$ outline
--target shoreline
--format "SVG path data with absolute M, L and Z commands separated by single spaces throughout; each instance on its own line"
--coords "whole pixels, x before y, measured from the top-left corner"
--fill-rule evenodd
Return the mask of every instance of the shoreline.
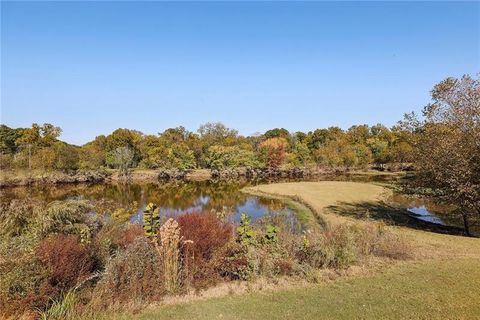
M 197 169 L 181 170 L 173 169 L 169 170 L 155 169 L 133 169 L 127 179 L 119 177 L 117 170 L 107 169 L 78 171 L 73 173 L 68 173 L 55 171 L 51 172 L 33 171 L 30 172 L 22 171 L 17 172 L 7 171 L 2 172 L 0 178 L 0 189 L 6 188 L 36 186 L 48 186 L 72 184 L 109 183 L 156 183 L 166 181 L 209 181 L 213 180 L 227 181 L 239 179 L 247 179 L 310 178 L 328 175 L 344 174 L 351 175 L 378 176 L 399 176 L 405 174 L 403 172 L 377 171 L 372 169 L 362 170 L 349 170 L 342 168 L 301 168 L 279 169 L 275 170 L 265 169 L 236 168 L 236 169 L 215 170 L 209 169 Z

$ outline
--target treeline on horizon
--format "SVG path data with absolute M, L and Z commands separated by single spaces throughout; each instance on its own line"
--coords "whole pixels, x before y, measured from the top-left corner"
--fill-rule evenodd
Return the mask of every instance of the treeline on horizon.
M 391 128 L 378 124 L 373 126 L 355 125 L 346 130 L 336 127 L 305 132 L 290 132 L 283 128 L 274 128 L 260 135 L 244 136 L 219 122 L 202 124 L 196 132 L 187 131 L 184 127 L 170 128 L 157 135 L 146 135 L 137 130 L 117 129 L 107 136 L 101 135 L 82 146 L 76 146 L 60 141 L 61 128 L 50 124 L 32 124 L 31 128 L 11 128 L 0 124 L 0 170 L 56 170 L 68 172 L 78 170 L 95 170 L 103 168 L 117 168 L 120 172 L 127 173 L 129 168 L 162 169 L 185 169 L 206 168 L 215 170 L 230 169 L 242 167 L 276 169 L 321 166 L 340 168 L 362 168 L 372 166 L 384 168 L 386 164 L 413 165 L 419 174 L 423 172 L 422 181 L 430 181 L 430 185 L 437 187 L 452 186 L 452 176 L 464 181 L 458 187 L 460 193 L 471 190 L 473 185 L 477 186 L 477 179 L 480 133 L 480 79 L 466 75 L 461 78 L 448 78 L 435 85 L 431 92 L 432 102 L 423 108 L 423 120 L 413 113 L 405 114 L 404 118 Z
M 99 135 L 92 141 L 80 146 L 68 144 L 58 139 L 63 129 L 48 123 L 41 125 L 35 123 L 29 128 L 11 128 L 2 124 L 0 128 L 1 169 L 20 169 L 74 171 L 79 169 L 92 170 L 103 168 L 118 168 L 125 166 L 132 168 L 159 169 L 184 169 L 207 168 L 217 170 L 242 167 L 275 169 L 318 166 L 341 167 L 345 168 L 375 166 L 380 167 L 389 163 L 409 163 L 412 150 L 410 139 L 412 132 L 401 123 L 391 128 L 378 124 L 373 126 L 363 125 L 355 125 L 346 130 L 336 127 L 311 131 L 307 133 L 301 132 L 292 133 L 283 128 L 274 128 L 259 135 L 245 136 L 239 135 L 237 130 L 229 128 L 219 122 L 202 124 L 196 132 L 187 131 L 184 127 L 170 128 L 157 135 L 146 135 L 139 131 L 120 128 L 107 135 Z

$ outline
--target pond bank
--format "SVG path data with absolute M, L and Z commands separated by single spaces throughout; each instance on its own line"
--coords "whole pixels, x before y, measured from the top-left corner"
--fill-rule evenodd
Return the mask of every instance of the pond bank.
M 37 185 L 54 185 L 67 184 L 90 183 L 102 183 L 108 180 L 110 173 L 103 171 L 79 171 L 74 173 L 54 172 L 47 172 L 33 171 L 29 172 L 25 171 L 17 172 L 2 172 L 0 178 L 0 188 L 11 187 Z
M 78 171 L 73 173 L 55 172 L 31 171 L 5 171 L 0 174 L 0 188 L 21 186 L 38 185 L 53 185 L 83 183 L 135 182 L 154 182 L 176 180 L 182 181 L 231 180 L 242 178 L 251 179 L 274 178 L 299 178 L 316 176 L 335 172 L 334 170 L 324 169 L 311 169 L 303 168 L 281 169 L 276 170 L 264 169 L 237 168 L 239 169 L 214 170 L 208 169 L 172 170 L 136 169 L 131 171 L 127 179 L 120 176 L 116 170 L 100 170 Z
M 167 169 L 137 169 L 131 170 L 128 179 L 119 176 L 117 170 L 107 169 L 78 171 L 71 173 L 60 172 L 56 171 L 52 172 L 36 171 L 2 171 L 0 174 L 0 188 L 11 187 L 37 185 L 54 185 L 88 183 L 123 183 L 127 182 L 132 183 L 154 183 L 168 181 L 207 181 L 211 180 L 220 181 L 228 181 L 242 179 L 256 180 L 281 179 L 309 179 L 317 177 L 329 175 L 344 174 L 369 177 L 374 176 L 397 177 L 403 175 L 403 172 L 394 172 L 370 170 L 349 170 L 342 168 L 301 168 L 279 169 L 275 170 L 267 169 L 236 168 L 236 169 L 215 170 L 209 169 L 191 169 L 187 170 Z

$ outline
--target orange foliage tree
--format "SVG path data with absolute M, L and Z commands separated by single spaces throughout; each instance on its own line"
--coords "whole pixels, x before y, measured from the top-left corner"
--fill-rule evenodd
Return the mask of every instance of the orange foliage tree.
M 285 159 L 286 155 L 286 150 L 288 143 L 285 138 L 271 138 L 264 141 L 260 144 L 260 149 L 263 155 L 265 162 L 265 166 L 270 169 L 277 169 L 281 166 Z

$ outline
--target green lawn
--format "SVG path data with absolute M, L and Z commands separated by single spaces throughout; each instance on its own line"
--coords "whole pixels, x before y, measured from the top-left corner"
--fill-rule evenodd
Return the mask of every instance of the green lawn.
M 234 295 L 224 297 L 147 309 L 140 314 L 111 317 L 117 319 L 289 319 L 480 319 L 480 259 L 463 259 L 461 260 L 440 260 L 421 262 L 410 262 L 395 266 L 383 272 L 370 276 L 345 279 L 329 283 L 315 285 L 305 288 Z

